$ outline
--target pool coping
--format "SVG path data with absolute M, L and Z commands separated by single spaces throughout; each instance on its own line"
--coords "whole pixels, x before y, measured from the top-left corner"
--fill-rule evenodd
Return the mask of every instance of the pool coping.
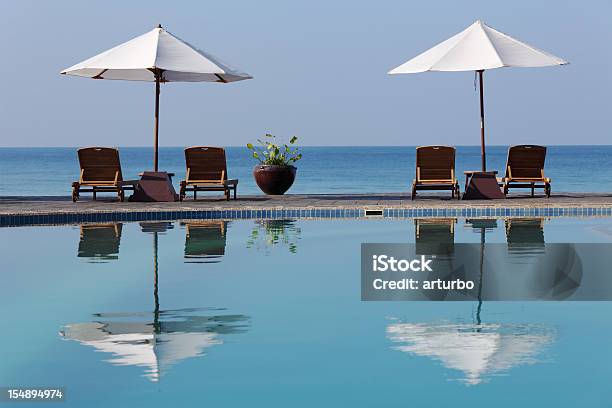
M 517 196 L 512 199 L 493 201 L 464 201 L 450 200 L 443 196 L 430 196 L 412 201 L 408 194 L 384 193 L 377 194 L 291 195 L 274 197 L 258 196 L 244 196 L 238 201 L 227 201 L 215 199 L 169 203 L 122 203 L 106 200 L 72 203 L 67 197 L 0 197 L 0 227 L 36 225 L 55 225 L 91 223 L 187 220 L 189 219 L 281 219 L 285 218 L 300 219 L 328 219 L 383 218 L 392 219 L 415 218 L 454 218 L 561 217 L 612 216 L 612 194 L 559 194 L 548 199 L 540 197 Z

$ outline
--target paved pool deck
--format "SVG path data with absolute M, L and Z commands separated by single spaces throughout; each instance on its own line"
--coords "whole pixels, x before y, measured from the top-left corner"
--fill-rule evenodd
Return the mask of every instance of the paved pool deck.
M 462 201 L 452 199 L 447 195 L 421 195 L 412 201 L 409 194 L 392 193 L 374 194 L 319 194 L 272 196 L 257 195 L 240 197 L 236 200 L 226 201 L 218 195 L 170 203 L 145 203 L 119 202 L 113 197 L 103 197 L 95 201 L 86 196 L 74 204 L 69 197 L 0 197 L 0 226 L 77 223 L 88 222 L 144 221 L 183 219 L 254 218 L 353 218 L 376 216 L 395 218 L 432 217 L 481 217 L 544 216 L 612 216 L 612 193 L 603 194 L 589 193 L 557 193 L 549 197 L 512 194 L 506 199 Z

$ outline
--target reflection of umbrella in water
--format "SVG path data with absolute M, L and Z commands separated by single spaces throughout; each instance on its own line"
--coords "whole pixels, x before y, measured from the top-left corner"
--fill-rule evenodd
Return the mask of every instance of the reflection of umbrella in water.
M 479 267 L 478 292 L 478 305 L 476 313 L 476 318 L 479 325 L 481 321 L 480 317 L 482 306 L 482 299 L 484 284 L 485 253 L 486 231 L 497 228 L 497 221 L 494 219 L 473 219 L 469 220 L 466 220 L 466 225 L 471 225 L 472 229 L 480 229 L 480 244 Z
M 62 328 L 60 333 L 64 338 L 77 341 L 82 344 L 90 346 L 101 352 L 109 353 L 113 356 L 105 361 L 114 365 L 143 367 L 145 371 L 144 375 L 152 381 L 158 381 L 161 375 L 173 365 L 185 359 L 202 356 L 207 348 L 223 343 L 222 335 L 242 332 L 246 329 L 245 322 L 248 318 L 242 315 L 200 315 L 207 309 L 187 309 L 164 311 L 156 310 L 152 313 L 96 314 L 93 322 L 68 324 Z
M 498 227 L 495 219 L 475 219 L 466 221 L 466 225 L 480 231 L 480 252 L 477 257 L 479 266 L 477 272 L 479 276 L 475 279 L 478 304 L 474 323 L 394 323 L 387 327 L 387 336 L 392 342 L 401 344 L 393 348 L 400 351 L 437 360 L 446 368 L 463 372 L 465 378 L 461 379 L 468 385 L 476 385 L 482 383 L 489 376 L 503 373 L 519 365 L 532 364 L 538 361 L 536 357 L 542 350 L 554 340 L 554 332 L 549 328 L 537 325 L 495 324 L 482 323 L 481 314 L 482 313 L 485 263 L 485 232 Z M 459 271 L 452 269 L 451 274 L 456 276 Z M 467 259 L 473 256 L 467 255 Z
M 393 343 L 400 343 L 394 349 L 404 352 L 437 360 L 446 368 L 462 372 L 466 376 L 460 380 L 469 385 L 475 385 L 486 381 L 487 377 L 501 374 L 517 366 L 538 363 L 537 356 L 555 339 L 554 331 L 546 326 L 523 324 L 512 324 L 420 323 L 394 323 L 387 327 L 387 336 Z
M 142 230 L 154 234 L 154 297 L 155 307 L 153 313 L 115 313 L 95 314 L 96 320 L 91 322 L 68 324 L 59 332 L 64 338 L 77 341 L 93 347 L 99 351 L 110 353 L 114 356 L 107 361 L 115 365 L 133 365 L 145 368 L 145 376 L 154 381 L 158 381 L 163 372 L 176 363 L 182 360 L 203 355 L 205 349 L 223 342 L 220 336 L 244 331 L 249 317 L 242 315 L 230 315 L 216 313 L 224 309 L 206 309 L 198 308 L 161 311 L 159 307 L 158 290 L 158 235 L 173 227 L 172 223 L 141 223 Z M 209 311 L 205 316 L 201 313 Z
M 495 219 L 474 219 L 466 221 L 466 225 L 480 233 L 480 253 L 477 259 L 479 264 L 478 297 L 478 304 L 474 323 L 407 323 L 399 322 L 391 324 L 387 327 L 387 337 L 395 344 L 394 348 L 400 351 L 437 360 L 446 368 L 462 372 L 465 376 L 461 380 L 470 385 L 476 385 L 486 381 L 489 376 L 502 374 L 517 366 L 538 363 L 537 356 L 554 341 L 555 331 L 543 325 L 482 323 L 483 289 L 486 277 L 490 281 L 491 277 L 484 270 L 494 271 L 485 266 L 485 231 L 498 227 Z M 542 228 L 542 222 L 521 222 L 513 223 L 519 228 L 509 232 L 507 222 L 507 235 L 509 239 L 509 245 L 521 243 L 524 250 L 533 244 L 543 244 L 543 233 L 538 232 L 535 227 Z M 507 252 L 512 257 L 512 249 Z
M 80 226 L 80 237 L 77 257 L 82 258 L 87 258 L 88 262 L 96 263 L 97 262 L 104 262 L 118 259 L 122 228 L 122 223 L 111 223 L 107 224 L 85 224 Z
M 225 255 L 226 239 L 227 221 L 215 220 L 209 221 L 185 222 L 186 232 L 184 255 L 186 263 L 213 263 L 220 262 L 222 257 Z

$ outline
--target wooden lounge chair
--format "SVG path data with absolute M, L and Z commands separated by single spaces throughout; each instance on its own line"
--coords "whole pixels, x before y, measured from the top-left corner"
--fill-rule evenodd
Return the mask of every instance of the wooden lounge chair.
M 460 199 L 460 191 L 459 184 L 455 175 L 455 148 L 447 146 L 421 146 L 416 148 L 416 177 L 412 185 L 412 199 L 415 199 L 418 190 L 451 190 L 451 197 Z
M 81 193 L 86 192 L 92 192 L 94 201 L 98 192 L 117 192 L 120 201 L 124 201 L 125 197 L 124 190 L 133 190 L 138 181 L 123 181 L 118 149 L 102 147 L 89 147 L 83 148 L 77 150 L 80 166 L 80 173 L 79 180 L 72 183 L 72 198 L 73 202 L 77 201 Z
M 181 181 L 180 186 L 179 199 L 182 201 L 185 197 L 187 191 L 193 191 L 194 197 L 194 201 L 197 197 L 197 191 L 223 191 L 226 199 L 230 200 L 230 191 L 233 190 L 234 194 L 234 199 L 236 199 L 237 179 L 227 179 L 227 168 L 224 148 L 214 147 L 199 146 L 197 147 L 190 147 L 185 149 L 185 156 L 187 172 L 185 180 Z
M 510 188 L 531 188 L 531 196 L 534 197 L 534 188 L 543 188 L 545 193 L 546 197 L 550 197 L 551 189 L 551 179 L 544 176 L 544 167 L 546 155 L 546 147 L 534 145 L 518 145 L 509 147 L 505 173 L 505 177 L 497 179 L 499 184 L 503 189 L 504 194 L 507 195 Z

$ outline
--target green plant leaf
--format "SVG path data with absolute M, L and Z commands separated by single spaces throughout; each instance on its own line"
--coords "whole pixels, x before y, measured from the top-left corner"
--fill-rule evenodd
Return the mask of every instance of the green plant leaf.
M 298 147 L 292 148 L 292 145 L 298 140 L 297 136 L 293 136 L 288 143 L 278 144 L 274 142 L 278 139 L 273 135 L 268 133 L 264 136 L 269 139 L 264 140 L 258 139 L 259 147 L 255 147 L 252 143 L 248 143 L 247 146 L 253 153 L 253 157 L 263 164 L 272 165 L 282 165 L 287 166 L 302 158 L 302 156 L 298 151 Z

